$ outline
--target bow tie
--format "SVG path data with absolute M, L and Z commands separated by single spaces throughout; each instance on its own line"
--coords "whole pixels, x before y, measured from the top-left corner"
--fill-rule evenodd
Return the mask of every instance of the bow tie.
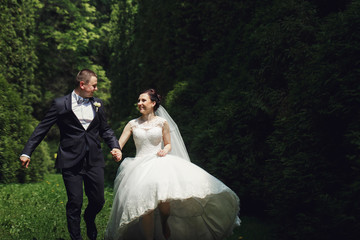
M 78 96 L 78 98 L 77 103 L 80 104 L 84 103 L 85 104 L 89 103 L 90 99 L 88 98 L 84 98 L 80 96 Z

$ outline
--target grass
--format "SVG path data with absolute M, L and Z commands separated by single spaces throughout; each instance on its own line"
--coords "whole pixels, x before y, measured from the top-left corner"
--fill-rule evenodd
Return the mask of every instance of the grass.
M 65 206 L 67 198 L 61 175 L 57 174 L 49 174 L 43 182 L 28 184 L 0 184 L 0 239 L 5 240 L 66 240 L 70 239 L 66 225 Z M 247 240 L 272 240 L 269 237 L 272 229 L 269 225 L 255 218 L 247 217 L 241 217 L 242 221 L 242 227 L 235 229 L 234 235 L 227 240 L 236 240 L 240 239 Z M 96 221 L 99 231 L 98 239 L 103 239 L 111 207 L 113 196 L 111 187 L 105 188 L 105 196 L 106 202 L 104 208 L 97 216 Z M 81 226 L 82 234 L 85 240 L 86 232 L 86 227 L 83 220 Z M 85 196 L 84 201 L 83 212 L 88 201 Z

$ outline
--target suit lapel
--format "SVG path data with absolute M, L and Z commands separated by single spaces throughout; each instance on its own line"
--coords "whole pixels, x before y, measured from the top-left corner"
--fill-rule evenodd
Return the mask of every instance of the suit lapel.
M 71 93 L 67 95 L 64 101 L 65 110 L 69 112 L 71 112 L 71 117 L 72 115 L 73 119 L 74 124 L 76 124 L 80 127 L 84 129 L 81 123 L 75 114 L 72 109 L 72 93 Z
M 76 124 L 80 127 L 84 129 L 84 128 L 79 120 L 75 114 L 72 109 L 72 93 L 66 95 L 64 102 L 64 107 L 66 112 L 71 112 L 71 117 L 72 115 L 73 119 L 74 124 Z M 90 124 L 87 129 L 87 131 L 94 127 L 98 122 L 99 121 L 98 117 L 99 111 L 96 111 L 96 109 L 94 105 L 94 99 L 91 99 L 90 101 L 94 114 L 94 118 Z
M 91 129 L 95 123 L 96 124 L 98 121 L 98 111 L 96 111 L 96 109 L 94 105 L 94 101 L 95 101 L 93 97 L 90 101 L 91 103 L 91 104 L 94 114 L 94 118 L 91 122 L 87 130 Z
M 66 96 L 64 102 L 65 110 L 70 111 L 68 110 L 72 110 L 71 101 L 71 93 L 67 95 Z

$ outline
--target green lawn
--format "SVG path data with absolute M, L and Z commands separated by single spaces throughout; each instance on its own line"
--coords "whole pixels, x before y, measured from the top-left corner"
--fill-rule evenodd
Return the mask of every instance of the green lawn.
M 49 174 L 42 182 L 30 184 L 0 184 L 0 239 L 5 240 L 11 239 L 22 240 L 51 240 L 70 239 L 67 230 L 66 225 L 65 206 L 67 198 L 61 175 L 57 174 Z M 247 239 L 256 240 L 270 240 L 271 227 L 255 218 L 241 217 L 242 221 L 242 226 L 236 229 L 234 235 L 227 240 Z M 98 215 L 96 221 L 99 230 L 99 235 L 98 239 L 102 239 L 110 211 L 113 195 L 110 187 L 105 189 L 105 196 L 106 202 L 104 208 Z M 82 236 L 86 237 L 86 229 L 84 221 L 81 222 Z M 87 199 L 85 196 L 83 210 L 84 210 L 87 203 Z

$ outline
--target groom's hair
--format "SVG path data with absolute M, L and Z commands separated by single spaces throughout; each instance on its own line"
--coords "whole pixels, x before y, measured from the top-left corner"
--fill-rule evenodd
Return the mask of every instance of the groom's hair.
M 76 77 L 76 86 L 79 86 L 80 82 L 83 81 L 86 83 L 84 84 L 88 84 L 92 76 L 97 77 L 96 73 L 91 70 L 87 69 L 83 69 L 80 71 L 79 72 Z

